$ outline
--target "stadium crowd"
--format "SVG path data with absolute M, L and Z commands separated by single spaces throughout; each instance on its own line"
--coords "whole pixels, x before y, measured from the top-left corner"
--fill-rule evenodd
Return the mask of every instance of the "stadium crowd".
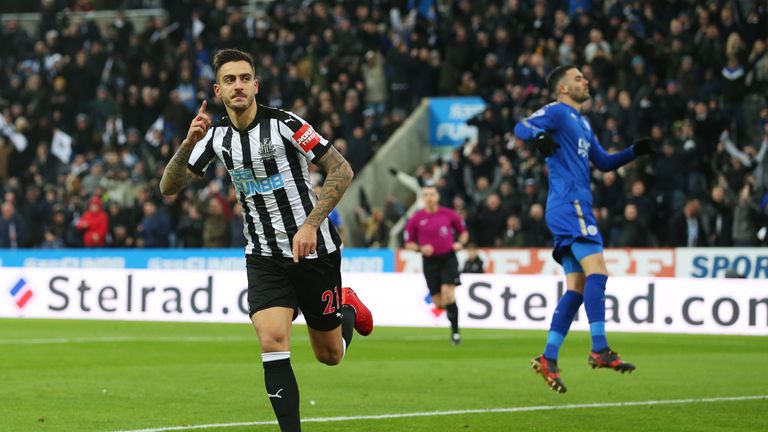
M 243 48 L 256 56 L 260 103 L 286 108 L 307 119 L 345 155 L 357 172 L 423 97 L 479 95 L 489 104 L 485 112 L 469 122 L 479 127 L 479 137 L 445 158 L 424 165 L 415 175 L 438 184 L 443 202 L 466 216 L 473 243 L 483 247 L 548 246 L 550 238 L 543 220 L 547 181 L 544 161 L 511 133 L 515 122 L 549 100 L 545 74 L 558 64 L 580 64 L 594 96 L 588 114 L 603 147 L 621 150 L 636 136 L 650 135 L 656 151 L 652 158 L 595 178 L 595 211 L 607 246 L 754 246 L 768 243 L 768 73 L 766 4 L 759 1 L 693 1 L 389 0 L 357 2 L 327 1 L 273 1 L 264 16 L 249 16 L 236 0 L 165 0 L 166 17 L 153 18 L 141 32 L 121 11 L 109 24 L 58 13 L 66 9 L 89 10 L 100 1 L 42 0 L 38 31 L 31 35 L 10 19 L 0 32 L 0 180 L 2 200 L 0 247 L 223 247 L 243 245 L 241 212 L 223 166 L 212 167 L 198 184 L 176 197 L 162 197 L 157 186 L 162 170 L 178 146 L 201 99 L 208 100 L 208 111 L 219 117 L 224 108 L 212 95 L 211 56 L 221 47 Z M 381 245 L 403 205 L 393 201 L 364 206 L 365 239 L 346 239 L 353 245 Z

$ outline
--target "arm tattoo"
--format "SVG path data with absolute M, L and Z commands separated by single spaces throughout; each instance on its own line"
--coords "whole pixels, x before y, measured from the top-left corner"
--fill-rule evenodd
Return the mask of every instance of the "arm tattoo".
M 306 223 L 318 227 L 338 203 L 352 180 L 354 174 L 349 164 L 335 148 L 331 147 L 325 155 L 316 163 L 328 174 L 322 187 L 318 201 L 315 207 L 307 218 Z
M 188 161 L 194 147 L 182 144 L 176 153 L 165 168 L 160 183 L 161 192 L 165 195 L 174 195 L 199 178 L 187 168 Z

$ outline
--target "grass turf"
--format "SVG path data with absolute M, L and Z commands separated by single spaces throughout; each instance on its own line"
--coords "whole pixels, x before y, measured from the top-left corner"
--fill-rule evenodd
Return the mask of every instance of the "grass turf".
M 579 331 L 570 334 L 561 352 L 560 365 L 568 394 L 555 394 L 529 368 L 529 360 L 544 348 L 545 331 L 464 330 L 461 346 L 450 345 L 448 329 L 377 328 L 369 338 L 356 336 L 343 364 L 332 368 L 314 361 L 304 326 L 294 327 L 292 361 L 301 390 L 301 410 L 303 419 L 328 417 L 600 403 L 768 395 L 768 380 L 760 368 L 768 362 L 768 339 L 759 337 L 609 333 L 610 344 L 639 369 L 633 374 L 622 375 L 610 370 L 593 370 L 586 364 L 590 335 Z M 0 431 L 110 431 L 274 420 L 265 392 L 257 342 L 249 325 L 5 319 L 0 320 Z M 398 418 L 346 420 L 342 422 L 304 422 L 303 431 L 408 431 L 619 430 L 749 431 L 768 430 L 768 399 L 512 412 L 490 412 Z M 277 431 L 275 424 L 195 429 L 217 431 Z

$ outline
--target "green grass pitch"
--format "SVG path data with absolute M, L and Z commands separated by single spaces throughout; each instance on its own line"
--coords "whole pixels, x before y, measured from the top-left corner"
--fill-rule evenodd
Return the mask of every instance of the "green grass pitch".
M 356 336 L 344 362 L 331 368 L 314 361 L 304 326 L 295 326 L 293 335 L 292 361 L 301 390 L 302 419 L 441 412 L 410 417 L 304 422 L 303 431 L 556 431 L 598 430 L 635 431 L 768 431 L 768 398 L 710 401 L 699 399 L 768 395 L 768 338 L 758 337 L 609 333 L 610 345 L 639 367 L 635 373 L 624 375 L 608 370 L 593 370 L 586 364 L 590 337 L 584 332 L 572 332 L 561 351 L 560 368 L 569 393 L 554 394 L 529 367 L 529 360 L 543 349 L 545 331 L 464 330 L 461 346 L 450 345 L 448 329 L 377 328 L 369 338 Z M 231 431 L 278 431 L 275 424 L 241 425 L 232 424 L 274 421 L 265 391 L 257 341 L 250 325 L 5 319 L 0 320 L 0 431 L 122 431 L 194 425 L 222 425 L 192 430 Z M 685 403 L 647 404 L 616 406 L 620 402 L 664 401 L 689 400 Z M 584 404 L 610 404 L 585 409 Z M 477 411 L 448 415 L 446 411 Z M 512 408 L 505 412 L 491 412 L 496 408 Z

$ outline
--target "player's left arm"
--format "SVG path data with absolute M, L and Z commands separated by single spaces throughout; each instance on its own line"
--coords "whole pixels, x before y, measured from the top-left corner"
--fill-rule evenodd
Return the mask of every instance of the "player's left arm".
M 591 143 L 589 150 L 589 159 L 599 169 L 604 172 L 613 171 L 635 159 L 636 157 L 634 146 L 632 146 L 617 153 L 609 154 L 601 145 L 594 134 L 593 132 L 590 139 Z
M 455 231 L 458 235 L 457 241 L 454 242 L 453 249 L 455 251 L 459 251 L 465 247 L 469 240 L 469 233 L 462 218 L 458 214 L 454 212 L 452 219 L 452 224 Z
M 317 230 L 331 211 L 338 203 L 353 179 L 354 174 L 349 164 L 339 152 L 331 145 L 315 163 L 326 172 L 326 178 L 319 195 L 318 201 L 302 226 L 293 237 L 293 256 L 294 262 L 314 252 L 317 244 Z
M 354 176 L 353 170 L 350 165 L 334 146 L 330 146 L 328 150 L 316 163 L 319 166 L 326 172 L 326 179 L 321 189 L 319 198 L 317 203 L 307 219 L 307 223 L 314 225 L 318 227 L 338 203 L 346 190 L 351 183 Z

